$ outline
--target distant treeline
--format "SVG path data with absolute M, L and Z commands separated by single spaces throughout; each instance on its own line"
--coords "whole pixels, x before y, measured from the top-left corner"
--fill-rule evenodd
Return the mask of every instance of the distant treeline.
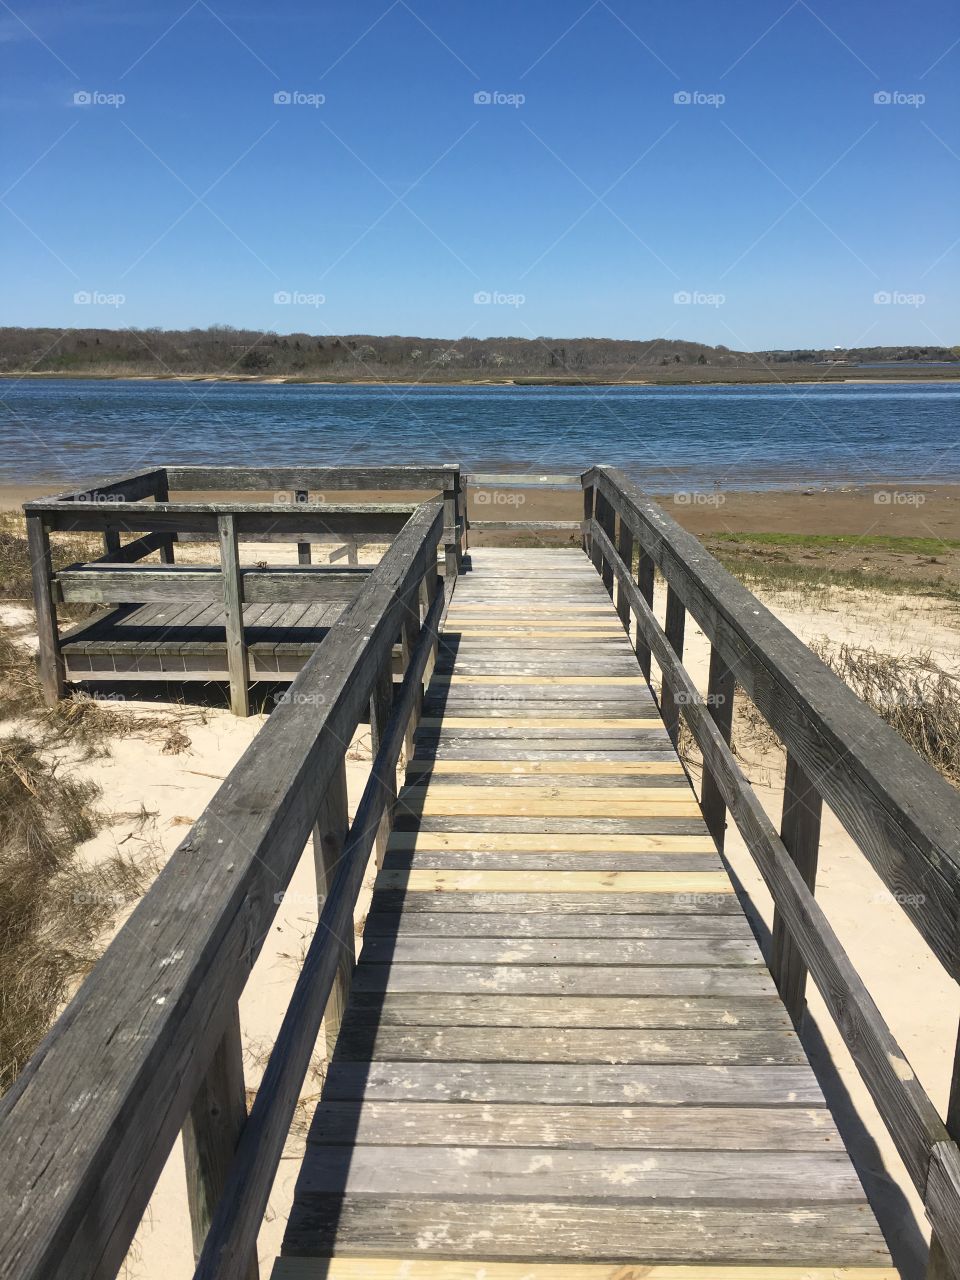
M 222 324 L 201 330 L 0 328 L 0 371 L 121 376 L 229 375 L 338 380 L 406 378 L 449 380 L 530 378 L 627 380 L 717 371 L 735 379 L 774 366 L 895 361 L 960 362 L 960 348 L 915 347 L 747 352 L 690 342 L 660 339 L 637 341 L 590 338 L 570 339 L 509 337 L 453 340 L 394 336 L 283 334 L 238 329 Z

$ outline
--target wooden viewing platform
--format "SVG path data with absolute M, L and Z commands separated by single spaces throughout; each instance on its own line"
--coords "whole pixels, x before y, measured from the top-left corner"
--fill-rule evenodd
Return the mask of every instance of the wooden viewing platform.
M 893 1280 L 898 1274 L 801 1042 L 806 980 L 815 980 L 918 1190 L 934 1230 L 930 1278 L 960 1276 L 960 1071 L 945 1121 L 930 1101 L 815 899 L 821 803 L 828 803 L 951 975 L 960 977 L 960 803 L 954 791 L 670 518 L 618 472 L 598 467 L 584 474 L 583 550 L 466 549 L 439 495 L 414 509 L 247 751 L 0 1106 L 0 1278 L 70 1280 L 116 1275 L 178 1132 L 182 1130 L 198 1280 L 255 1280 L 257 1235 L 322 1020 L 331 1056 L 273 1280 Z M 320 919 L 249 1116 L 245 1108 L 237 1001 L 296 864 L 311 839 L 323 904 Z M 788 749 L 780 831 L 768 818 L 728 746 L 736 685 L 749 695 Z M 776 903 L 773 939 L 762 953 L 721 853 L 728 817 L 739 829 Z M 351 822 L 343 759 L 358 722 L 370 718 L 375 759 Z M 713 645 L 708 689 L 699 692 L 682 663 L 687 612 Z M 379 869 L 359 956 L 353 957 L 353 912 L 371 856 Z M 703 783 L 697 795 L 675 750 L 682 717 L 704 757 Z M 667 589 L 662 629 L 653 610 L 655 577 Z

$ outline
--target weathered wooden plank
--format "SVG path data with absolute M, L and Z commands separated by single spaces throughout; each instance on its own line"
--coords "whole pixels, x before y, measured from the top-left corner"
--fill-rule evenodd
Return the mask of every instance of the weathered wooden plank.
M 715 996 L 723 998 L 741 995 L 763 995 L 775 990 L 766 970 L 760 966 L 670 967 L 645 966 L 515 965 L 467 965 L 402 964 L 395 967 L 370 963 L 358 965 L 354 983 L 357 992 L 405 992 L 513 994 L 526 993 L 535 995 L 560 994 L 599 996 Z
M 501 1201 L 494 1198 L 463 1200 L 368 1196 L 321 1195 L 297 1205 L 289 1223 L 284 1248 L 289 1253 L 338 1249 L 348 1253 L 424 1255 L 423 1243 L 434 1244 L 437 1256 L 477 1258 L 477 1240 L 482 1241 L 484 1258 L 512 1259 L 519 1253 L 538 1260 L 611 1260 L 623 1270 L 623 1258 L 640 1258 L 653 1262 L 783 1262 L 835 1266 L 838 1256 L 855 1265 L 890 1265 L 883 1239 L 865 1204 L 741 1205 L 650 1205 L 612 1197 L 604 1201 L 549 1200 Z
M 786 1031 L 750 1030 L 720 1031 L 715 1030 L 539 1028 L 385 1027 L 350 1021 L 342 1030 L 336 1053 L 339 1061 L 538 1063 L 622 1064 L 641 1063 L 763 1066 L 768 1065 L 803 1065 L 807 1059 L 794 1033 Z
M 492 939 L 461 937 L 394 938 L 367 936 L 361 954 L 361 963 L 421 964 L 566 965 L 640 966 L 644 965 L 727 966 L 758 966 L 764 963 L 756 943 L 751 939 L 628 939 L 621 937 L 599 939 L 567 938 L 536 939 L 516 937 Z
M 629 1197 L 631 1204 L 658 1201 L 736 1203 L 746 1210 L 762 1203 L 841 1203 L 860 1200 L 860 1186 L 846 1153 L 728 1151 L 714 1152 L 659 1151 L 655 1158 L 616 1150 L 553 1150 L 547 1157 L 541 1148 L 510 1147 L 499 1150 L 452 1145 L 426 1149 L 421 1146 L 309 1146 L 297 1185 L 300 1203 L 324 1194 L 387 1195 L 400 1186 L 406 1196 L 489 1196 L 494 1188 L 497 1199 L 568 1197 L 603 1200 L 613 1196 Z
M 414 912 L 388 912 L 377 908 L 368 914 L 364 929 L 365 940 L 379 936 L 398 937 L 444 936 L 454 938 L 515 938 L 519 937 L 592 939 L 669 938 L 735 938 L 745 941 L 753 941 L 752 931 L 743 915 L 701 915 L 663 914 L 657 916 L 600 914 L 551 915 L 546 913 Z
M 111 561 L 108 567 L 98 563 L 76 566 L 62 570 L 55 577 L 60 600 L 75 603 L 110 603 L 116 601 L 171 602 L 186 601 L 216 601 L 222 594 L 222 575 L 218 570 L 186 565 L 140 565 L 124 567 Z M 244 567 L 239 569 L 244 601 L 249 604 L 307 600 L 352 600 L 357 596 L 370 570 L 324 567 L 301 568 L 277 566 L 270 569 Z
M 436 492 L 443 489 L 452 477 L 459 475 L 459 464 L 440 465 L 334 466 L 311 465 L 283 466 L 255 466 L 186 465 L 166 467 L 166 477 L 172 490 L 210 490 L 266 492 L 305 489 L 322 493 L 336 491 L 388 490 Z
M 324 1100 L 356 1100 L 365 1097 L 379 1101 L 492 1102 L 573 1105 L 621 1105 L 646 1103 L 664 1106 L 820 1107 L 825 1103 L 810 1066 L 597 1065 L 589 1073 L 572 1064 L 557 1064 L 547 1073 L 537 1064 L 372 1063 L 368 1068 L 358 1064 L 333 1062 L 328 1071 Z
M 789 1031 L 792 1025 L 776 995 L 755 997 L 601 997 L 465 994 L 446 993 L 440 1000 L 435 993 L 354 993 L 350 1016 L 357 1026 L 410 1027 L 550 1028 L 568 1030 L 588 1028 L 662 1029 L 683 1030 L 737 1031 L 768 1030 Z
M 502 791 L 477 788 L 471 796 L 446 796 L 439 791 L 421 795 L 408 791 L 399 802 L 399 811 L 426 816 L 482 816 L 576 817 L 698 817 L 700 812 L 697 801 L 682 793 L 667 800 L 657 799 L 649 800 L 640 792 L 630 799 L 612 799 L 592 793 L 573 799 L 558 795 L 554 797 L 533 795 L 521 788 L 506 789 Z

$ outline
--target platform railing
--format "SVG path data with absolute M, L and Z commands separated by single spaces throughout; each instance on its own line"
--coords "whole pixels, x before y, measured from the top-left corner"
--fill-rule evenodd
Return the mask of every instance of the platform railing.
M 628 631 L 634 619 L 637 658 L 649 680 L 652 656 L 661 671 L 660 708 L 675 744 L 682 716 L 703 758 L 701 805 L 707 825 L 722 849 L 726 811 L 733 818 L 773 898 L 775 913 L 769 965 L 794 1024 L 802 1023 L 807 974 L 811 974 L 923 1201 L 933 1232 L 930 1277 L 960 1276 L 960 1054 L 955 1061 L 946 1124 L 925 1091 L 815 898 L 821 807 L 826 802 L 952 978 L 960 977 L 960 796 L 703 547 L 618 470 L 599 466 L 584 473 L 584 543 Z M 745 690 L 787 750 L 786 779 L 780 831 L 773 826 L 730 749 L 735 685 Z M 684 624 L 688 612 L 712 644 L 707 691 L 702 697 L 683 664 Z M 655 569 L 667 583 L 665 626 L 661 628 L 652 608 Z
M 446 597 L 437 574 L 437 554 L 444 537 L 444 507 L 439 497 L 417 508 L 320 646 L 0 1103 L 0 1276 L 7 1280 L 88 1280 L 117 1275 L 177 1136 L 182 1129 L 197 1276 L 222 1280 L 255 1280 L 256 1238 L 323 1017 L 329 1042 L 335 1039 L 354 964 L 354 910 L 373 848 L 381 859 L 396 797 L 398 756 L 412 742 Z M 320 919 L 250 1113 L 246 1114 L 238 1002 L 295 868 L 313 837 Z M 373 755 L 370 773 L 352 824 L 348 818 L 345 757 L 355 731 L 369 712 Z M 392 682 L 392 654 L 398 638 L 406 661 L 402 683 Z
M 248 715 L 250 668 L 242 615 L 244 604 L 353 599 L 361 586 L 366 572 L 357 567 L 357 544 L 392 539 L 416 508 L 416 502 L 336 503 L 315 500 L 318 493 L 353 491 L 441 493 L 444 511 L 443 557 L 446 583 L 451 585 L 460 569 L 466 538 L 466 520 L 459 465 L 426 467 L 167 467 L 105 481 L 90 488 L 26 503 L 25 510 L 39 639 L 39 675 L 44 695 L 50 704 L 65 695 L 66 679 L 57 614 L 58 604 L 145 604 L 155 602 L 223 602 L 231 704 L 236 715 Z M 98 532 L 103 538 L 104 554 L 96 560 L 53 571 L 49 536 L 58 532 Z M 239 544 L 245 541 L 297 543 L 298 566 L 246 567 L 240 563 Z M 176 545 L 182 541 L 207 541 L 216 545 L 219 565 L 204 566 L 176 564 Z M 344 544 L 348 566 L 311 566 L 311 542 Z M 272 495 L 272 501 L 169 501 L 170 492 Z M 158 551 L 161 563 L 144 565 L 140 561 Z

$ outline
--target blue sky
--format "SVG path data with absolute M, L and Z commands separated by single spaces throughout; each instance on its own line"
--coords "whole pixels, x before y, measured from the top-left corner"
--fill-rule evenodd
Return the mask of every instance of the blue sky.
M 484 3 L 387 0 L 308 4 L 238 0 L 130 4 L 128 0 L 0 3 L 3 128 L 0 220 L 5 276 L 0 324 L 182 327 L 223 323 L 284 331 L 547 336 L 680 337 L 737 347 L 960 342 L 960 13 L 955 4 L 757 2 L 650 5 L 627 0 L 526 0 Z

